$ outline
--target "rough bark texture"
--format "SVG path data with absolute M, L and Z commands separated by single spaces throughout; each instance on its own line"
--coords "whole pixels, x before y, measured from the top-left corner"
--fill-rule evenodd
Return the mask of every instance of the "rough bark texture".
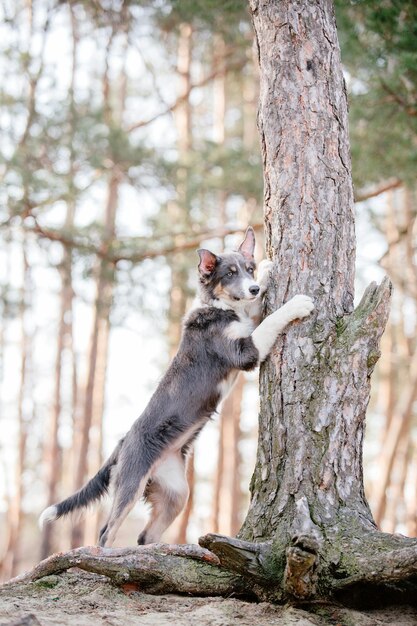
M 288 505 L 294 518 L 297 500 L 304 496 L 313 483 L 326 492 L 331 477 L 314 475 L 314 471 L 324 471 L 322 456 L 332 439 L 334 459 L 342 461 L 340 443 L 353 447 L 356 442 L 339 439 L 342 424 L 353 418 L 339 401 L 351 381 L 337 374 L 344 361 L 329 368 L 328 347 L 337 348 L 336 322 L 341 330 L 344 317 L 353 311 L 354 231 L 353 199 L 347 129 L 347 107 L 335 24 L 331 2 L 288 2 L 263 2 L 251 4 L 258 45 L 261 79 L 259 122 L 265 177 L 265 216 L 268 254 L 274 261 L 276 269 L 274 285 L 269 292 L 267 312 L 271 312 L 296 293 L 306 293 L 314 298 L 318 313 L 305 323 L 295 325 L 278 345 L 262 374 L 261 434 L 254 488 L 260 487 L 274 497 L 268 512 L 257 510 L 257 498 L 253 498 L 244 533 L 246 537 L 264 537 L 276 527 L 277 518 Z M 286 459 L 285 451 L 290 452 L 291 462 Z M 308 464 L 303 461 L 311 454 L 312 458 Z M 322 499 L 326 510 L 329 498 Z M 368 389 L 363 394 L 366 405 Z M 344 457 L 351 459 L 348 449 Z M 344 357 L 342 348 L 338 356 Z
M 118 585 L 137 584 L 141 591 L 149 593 L 168 593 L 173 592 L 200 595 L 229 595 L 233 593 L 245 594 L 245 588 L 241 577 L 220 569 L 218 558 L 207 550 L 196 546 L 173 546 L 166 544 L 153 544 L 136 548 L 123 548 L 119 549 L 90 547 L 77 548 L 66 553 L 57 553 L 40 562 L 33 570 L 17 577 L 4 584 L 2 588 L 26 582 L 30 583 L 46 576 L 63 572 L 73 567 L 108 576 Z

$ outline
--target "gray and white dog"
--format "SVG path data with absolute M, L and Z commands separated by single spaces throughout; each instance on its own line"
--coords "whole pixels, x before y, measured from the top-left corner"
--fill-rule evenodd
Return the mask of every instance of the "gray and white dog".
M 239 371 L 253 369 L 267 357 L 277 337 L 291 321 L 309 316 L 314 307 L 311 297 L 297 295 L 260 323 L 262 308 L 262 299 L 267 287 L 271 262 L 263 261 L 260 265 L 256 282 L 254 257 L 255 239 L 253 228 L 248 227 L 244 240 L 237 251 L 216 255 L 205 249 L 198 250 L 199 258 L 200 295 L 194 306 L 185 318 L 179 349 L 146 408 L 95 476 L 80 490 L 61 502 L 45 509 L 40 518 L 40 525 L 57 519 L 100 499 L 112 485 L 114 495 L 110 515 L 99 536 L 100 546 L 111 545 L 121 524 L 139 498 L 144 497 L 152 506 L 150 520 L 138 538 L 138 544 L 156 543 L 185 506 L 188 496 L 186 473 L 187 454 L 195 439 L 230 389 Z

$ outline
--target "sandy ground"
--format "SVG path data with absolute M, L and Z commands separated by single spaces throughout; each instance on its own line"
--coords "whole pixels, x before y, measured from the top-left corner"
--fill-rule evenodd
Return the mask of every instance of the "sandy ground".
M 153 596 L 128 588 L 121 590 L 113 586 L 103 577 L 73 570 L 69 573 L 47 577 L 29 585 L 21 585 L 0 590 L 0 626 L 45 626 L 60 625 L 93 626 L 134 626 L 138 625 L 179 626 L 292 626 L 318 626 L 322 625 L 345 626 L 380 626 L 384 625 L 417 626 L 417 608 L 407 607 L 391 607 L 375 611 L 358 612 L 333 605 L 319 604 L 304 609 L 288 606 L 276 606 L 265 603 L 250 603 L 235 599 L 207 598 L 195 598 L 171 595 Z

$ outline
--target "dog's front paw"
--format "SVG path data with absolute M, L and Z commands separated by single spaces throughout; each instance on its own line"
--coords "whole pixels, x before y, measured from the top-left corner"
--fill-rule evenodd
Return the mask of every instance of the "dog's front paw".
M 271 271 L 273 266 L 273 262 L 269 260 L 265 259 L 259 263 L 258 268 L 258 279 L 257 281 L 264 293 L 267 288 L 270 276 Z
M 272 268 L 273 267 L 273 263 L 271 260 L 265 259 L 261 261 L 260 262 L 258 266 L 258 273 L 261 277 L 264 274 L 268 274 Z
M 301 319 L 306 317 L 311 314 L 314 309 L 314 304 L 312 298 L 306 295 L 298 294 L 289 301 L 284 305 L 286 313 L 291 321 L 297 319 Z

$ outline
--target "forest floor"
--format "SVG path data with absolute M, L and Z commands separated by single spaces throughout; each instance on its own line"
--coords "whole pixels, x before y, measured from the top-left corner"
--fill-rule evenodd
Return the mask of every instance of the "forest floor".
M 127 585 L 123 590 L 115 587 L 103 577 L 74 570 L 68 573 L 46 577 L 33 583 L 0 589 L 0 626 L 35 626 L 64 625 L 90 626 L 94 625 L 119 626 L 153 625 L 164 626 L 271 626 L 319 626 L 323 625 L 344 626 L 417 626 L 417 608 L 398 606 L 360 612 L 334 605 L 317 604 L 302 608 L 290 606 L 276 606 L 266 603 L 252 603 L 230 598 L 196 598 L 172 595 L 154 596 L 142 593 Z

